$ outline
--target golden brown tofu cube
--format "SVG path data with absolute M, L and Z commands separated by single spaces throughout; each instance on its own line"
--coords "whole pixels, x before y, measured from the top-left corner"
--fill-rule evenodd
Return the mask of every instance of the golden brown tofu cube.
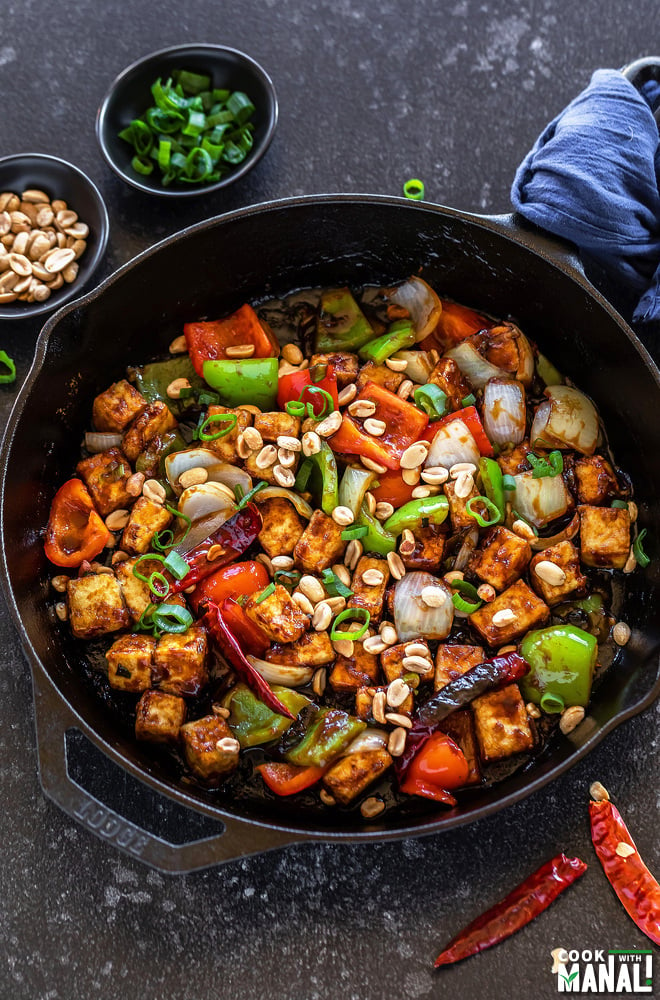
M 579 554 L 577 549 L 570 540 L 564 540 L 540 552 L 534 556 L 530 564 L 530 576 L 533 587 L 536 591 L 550 607 L 557 605 L 573 594 L 584 591 L 588 580 L 581 572 Z M 549 583 L 538 575 L 536 568 L 540 562 L 548 561 L 563 570 L 565 577 L 564 581 L 557 585 Z
M 359 560 L 352 577 L 351 587 L 353 595 L 348 602 L 347 608 L 363 608 L 368 610 L 372 621 L 377 621 L 382 616 L 385 593 L 390 576 L 387 560 L 369 556 L 362 556 Z M 363 575 L 373 572 L 381 575 L 382 579 L 380 583 L 366 583 Z
M 130 461 L 134 462 L 152 439 L 163 434 L 177 426 L 177 421 L 165 403 L 157 400 L 147 406 L 139 416 L 135 418 L 126 431 L 122 441 L 122 449 Z
M 206 632 L 202 627 L 194 625 L 184 633 L 167 633 L 162 635 L 158 641 L 154 654 L 153 684 L 161 690 L 171 694 L 186 696 L 194 696 L 200 693 L 209 680 L 207 668 L 208 644 Z
M 287 499 L 275 497 L 264 501 L 259 504 L 259 509 L 262 519 L 262 528 L 258 536 L 258 540 L 265 552 L 272 558 L 279 555 L 291 555 L 306 526 L 292 504 Z
M 342 528 L 333 519 L 317 509 L 313 513 L 312 517 L 295 547 L 294 558 L 297 566 L 305 573 L 319 573 L 336 563 L 342 563 L 347 543 L 341 538 Z
M 272 641 L 282 643 L 292 643 L 299 639 L 309 626 L 309 619 L 293 601 L 285 588 L 279 584 L 275 584 L 275 590 L 267 597 L 259 602 L 259 594 L 251 595 L 246 599 L 243 607 L 248 618 L 261 628 Z
M 129 507 L 135 499 L 126 492 L 126 482 L 132 474 L 131 466 L 122 452 L 117 448 L 113 448 L 80 461 L 75 469 L 84 481 L 99 513 L 103 518 L 115 510 Z
M 122 433 L 129 423 L 137 417 L 147 407 L 147 400 L 132 386 L 125 380 L 120 380 L 96 397 L 93 404 L 93 418 L 96 429 L 101 432 L 109 432 Z
M 277 461 L 266 468 L 261 468 L 256 464 L 256 460 L 259 453 L 258 451 L 252 451 L 244 463 L 245 469 L 253 479 L 260 479 L 271 485 L 279 485 L 276 480 L 274 470 L 279 463 Z M 297 453 L 293 464 L 290 468 L 295 475 L 300 460 L 299 453 Z
M 531 750 L 534 744 L 534 740 L 524 703 L 517 684 L 511 684 L 500 689 L 490 692 L 475 699 L 472 703 L 477 739 L 482 760 L 486 762 L 500 760 L 518 753 Z
M 582 505 L 578 508 L 580 516 L 580 553 L 582 562 L 587 566 L 622 569 L 628 558 L 630 550 L 630 517 L 628 509 L 609 508 Z
M 386 679 L 388 683 L 409 673 L 409 669 L 404 666 L 403 661 L 408 654 L 405 648 L 412 644 L 425 646 L 426 652 L 424 656 L 429 660 L 429 668 L 419 675 L 422 681 L 431 681 L 434 671 L 432 663 L 432 655 L 426 641 L 422 639 L 416 639 L 405 643 L 401 643 L 390 647 L 380 654 L 380 661 Z
M 497 457 L 497 461 L 501 469 L 503 474 L 514 475 L 528 470 L 530 466 L 526 455 L 532 451 L 529 441 L 524 441 L 519 444 L 502 451 Z
M 443 392 L 447 395 L 448 411 L 460 410 L 463 399 L 472 393 L 472 389 L 464 378 L 456 362 L 450 358 L 441 358 L 437 363 L 428 378 L 428 382 L 439 386 Z
M 240 748 L 225 720 L 219 716 L 211 715 L 181 725 L 180 732 L 184 757 L 188 766 L 195 776 L 204 782 L 213 785 L 218 784 L 238 767 Z
M 373 782 L 379 779 L 392 763 L 392 756 L 384 749 L 355 752 L 342 758 L 330 767 L 323 777 L 322 781 L 324 786 L 340 805 L 348 805 Z
M 365 651 L 361 642 L 355 642 L 353 656 L 337 655 L 334 667 L 328 681 L 333 690 L 337 693 L 352 693 L 361 687 L 377 684 L 379 673 L 378 657 Z
M 442 722 L 442 731 L 452 739 L 462 751 L 467 761 L 469 772 L 465 785 L 478 784 L 481 780 L 481 771 L 474 719 L 470 708 L 453 712 Z
M 137 739 L 154 743 L 177 744 L 181 727 L 185 721 L 187 708 L 184 699 L 178 696 L 151 689 L 144 692 L 138 702 L 136 709 L 135 734 Z
M 578 503 L 590 505 L 602 505 L 610 496 L 617 496 L 619 492 L 618 485 L 614 471 L 608 460 L 599 455 L 581 456 L 576 459 L 574 469 L 577 486 Z
M 378 365 L 371 361 L 367 361 L 360 369 L 356 382 L 358 393 L 362 391 L 369 382 L 375 383 L 395 393 L 404 380 L 405 376 L 404 372 L 396 372 L 392 370 L 385 365 Z
M 492 647 L 497 647 L 515 642 L 531 629 L 539 627 L 548 620 L 550 613 L 549 608 L 528 586 L 523 580 L 519 580 L 488 604 L 484 604 L 480 609 L 469 616 L 469 621 L 485 641 Z M 499 612 L 508 612 L 500 616 Z
M 337 381 L 338 390 L 340 391 L 348 385 L 354 383 L 357 379 L 359 363 L 357 354 L 348 352 L 330 352 L 326 353 L 313 355 L 310 361 L 310 369 L 318 365 L 332 365 Z
M 355 694 L 355 714 L 360 720 L 368 722 L 373 725 L 378 724 L 372 714 L 372 708 L 374 696 L 377 691 L 386 692 L 386 687 L 365 687 L 359 687 Z M 406 698 L 402 704 L 395 709 L 386 708 L 387 712 L 393 712 L 411 717 L 413 712 L 414 702 L 412 691 Z
M 134 575 L 133 570 L 137 560 L 133 558 L 117 563 L 114 568 L 115 574 L 120 586 L 123 598 L 129 613 L 136 623 L 152 601 L 152 595 L 148 584 Z M 161 571 L 163 565 L 155 560 L 145 560 L 140 563 L 139 570 L 142 575 L 148 578 L 154 571 Z
M 291 643 L 274 643 L 266 653 L 264 658 L 270 662 L 284 665 L 318 667 L 326 665 L 333 662 L 336 655 L 327 631 L 310 631 L 304 633 L 301 638 Z
M 454 680 L 485 660 L 483 648 L 478 646 L 464 645 L 440 644 L 437 648 L 434 683 L 434 690 L 438 691 Z
M 471 561 L 470 568 L 481 580 L 499 590 L 505 589 L 517 580 L 525 571 L 532 557 L 532 551 L 528 541 L 501 526 L 496 526 L 486 534 L 482 548 L 475 552 Z
M 129 692 L 142 692 L 150 688 L 152 684 L 152 661 L 157 641 L 152 636 L 128 634 L 117 639 L 105 655 L 108 662 L 108 679 L 111 687 Z
M 69 621 L 73 634 L 78 638 L 87 639 L 128 628 L 130 624 L 130 616 L 124 604 L 119 584 L 113 575 L 100 573 L 69 579 L 67 585 L 67 594 L 69 613 Z
M 467 502 L 480 495 L 474 484 L 468 496 L 462 497 L 456 496 L 456 481 L 451 480 L 444 483 L 443 490 L 448 501 L 452 530 L 456 531 L 468 527 L 475 527 L 477 523 L 467 510 Z M 472 505 L 485 519 L 488 515 L 482 503 Z
M 146 553 L 149 549 L 154 535 L 168 526 L 174 517 L 163 505 L 155 503 L 145 497 L 139 497 L 130 512 L 130 516 L 122 535 L 121 548 L 132 555 L 138 555 Z
M 413 571 L 421 571 L 434 572 L 439 570 L 443 558 L 446 539 L 446 533 L 438 526 L 429 524 L 427 527 L 423 526 L 415 530 L 415 548 L 410 555 L 401 555 L 406 569 Z
M 254 427 L 261 435 L 264 443 L 276 443 L 278 436 L 300 437 L 301 419 L 284 412 L 274 411 L 254 415 Z

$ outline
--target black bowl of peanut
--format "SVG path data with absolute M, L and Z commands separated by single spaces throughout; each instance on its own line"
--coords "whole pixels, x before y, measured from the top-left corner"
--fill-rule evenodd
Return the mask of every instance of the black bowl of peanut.
M 31 153 L 0 158 L 0 319 L 22 319 L 53 311 L 78 294 L 94 273 L 106 249 L 109 227 L 108 215 L 103 199 L 93 182 L 78 168 L 64 160 L 50 155 Z

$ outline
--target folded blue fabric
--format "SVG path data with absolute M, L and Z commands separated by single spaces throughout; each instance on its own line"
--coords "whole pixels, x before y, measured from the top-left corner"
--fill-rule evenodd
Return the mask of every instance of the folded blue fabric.
M 653 112 L 660 101 L 660 88 L 653 80 L 639 92 L 618 70 L 597 70 L 588 87 L 571 102 L 563 112 L 548 125 L 518 168 L 510 195 L 515 210 L 531 222 L 577 245 L 582 255 L 595 261 L 603 270 L 640 297 L 633 319 L 642 323 L 660 319 L 660 146 L 658 128 Z

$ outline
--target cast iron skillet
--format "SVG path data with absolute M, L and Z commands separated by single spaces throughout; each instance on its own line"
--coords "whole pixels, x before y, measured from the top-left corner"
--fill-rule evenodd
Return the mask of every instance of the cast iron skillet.
M 376 841 L 437 832 L 479 819 L 525 797 L 572 766 L 618 724 L 650 705 L 660 692 L 659 560 L 628 578 L 620 614 L 634 632 L 597 691 L 585 721 L 568 737 L 558 736 L 530 767 L 491 787 L 477 789 L 453 810 L 421 811 L 365 823 L 358 812 L 321 814 L 285 804 L 224 799 L 181 781 L 149 751 L 120 732 L 99 700 L 78 677 L 86 646 L 71 639 L 67 627 L 54 624 L 48 609 L 53 599 L 40 535 L 54 491 L 71 473 L 95 395 L 124 373 L 126 364 L 164 353 L 187 319 L 225 314 L 245 301 L 285 293 L 297 287 L 398 281 L 419 270 L 442 294 L 502 317 L 511 313 L 554 363 L 597 401 L 619 462 L 634 477 L 641 524 L 657 537 L 660 520 L 660 465 L 656 458 L 660 375 L 649 355 L 617 313 L 593 289 L 564 250 L 540 234 L 516 226 L 511 218 L 485 218 L 392 197 L 332 195 L 288 200 L 245 209 L 190 227 L 137 257 L 86 296 L 60 310 L 42 329 L 32 369 L 11 414 L 2 449 L 1 517 L 4 579 L 10 606 L 33 672 L 41 780 L 45 793 L 66 811 L 117 845 L 164 871 L 185 871 L 303 840 Z M 94 799 L 68 773 L 65 733 L 77 728 L 114 761 L 152 788 L 224 824 L 223 834 L 187 844 L 170 844 L 135 827 Z

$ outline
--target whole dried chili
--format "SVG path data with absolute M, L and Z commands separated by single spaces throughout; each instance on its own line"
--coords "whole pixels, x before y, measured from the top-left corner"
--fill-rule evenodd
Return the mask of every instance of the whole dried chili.
M 563 853 L 543 865 L 500 902 L 470 923 L 452 940 L 435 961 L 435 967 L 454 963 L 478 953 L 504 940 L 527 924 L 542 912 L 567 888 L 586 871 L 588 865 L 578 858 L 567 858 Z
M 617 808 L 609 801 L 590 801 L 590 817 L 592 842 L 605 874 L 628 914 L 642 932 L 656 944 L 660 946 L 660 885 L 644 864 Z
M 256 539 L 262 527 L 262 519 L 256 504 L 248 503 L 243 509 L 239 510 L 200 544 L 186 554 L 185 558 L 191 569 L 181 580 L 171 580 L 170 585 L 169 596 L 185 590 L 209 576 L 244 552 Z M 208 559 L 210 553 L 214 558 Z

